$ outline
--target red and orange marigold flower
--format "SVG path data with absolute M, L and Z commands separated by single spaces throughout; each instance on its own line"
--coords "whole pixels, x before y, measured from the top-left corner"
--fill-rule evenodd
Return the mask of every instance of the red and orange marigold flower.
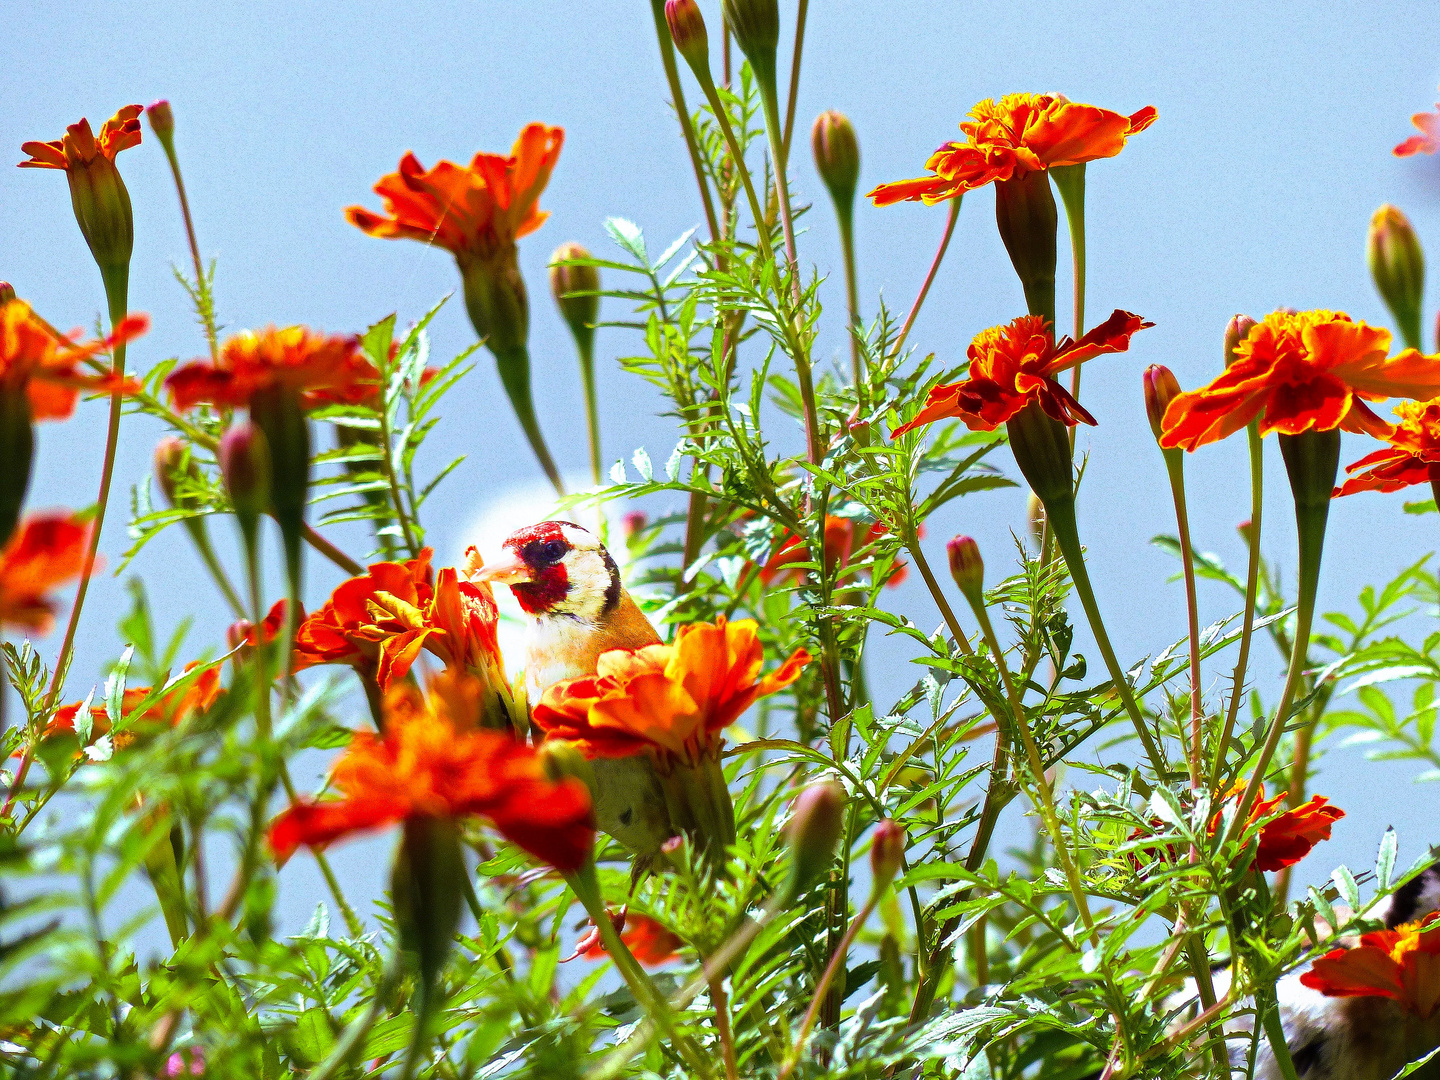
M 1374 452 L 1346 467 L 1346 473 L 1357 473 L 1334 491 L 1337 497 L 1363 491 L 1391 492 L 1414 484 L 1432 483 L 1440 479 L 1440 402 L 1400 402 L 1394 410 L 1399 421 L 1386 440 L 1390 446 Z
M 1394 155 L 1399 157 L 1410 156 L 1418 153 L 1433 154 L 1440 150 L 1440 104 L 1437 104 L 1436 112 L 1423 112 L 1412 115 L 1412 122 L 1421 134 L 1411 136 L 1395 147 L 1393 151 Z
M 107 338 L 81 343 L 70 337 L 60 337 L 22 301 L 17 299 L 0 304 L 0 396 L 26 394 L 32 420 L 66 419 L 73 413 L 80 391 L 103 393 L 121 392 L 132 393 L 140 386 L 135 380 L 81 369 L 84 360 L 146 333 L 150 322 L 144 314 L 131 315 L 122 320 Z
M 925 162 L 930 176 L 878 185 L 868 196 L 880 207 L 903 201 L 942 202 L 992 182 L 1019 179 L 1032 172 L 1116 156 L 1123 150 L 1128 137 L 1146 129 L 1157 117 L 1156 109 L 1148 106 L 1128 116 L 1091 105 L 1070 102 L 1061 95 L 1017 93 L 979 102 L 969 113 L 970 119 L 959 124 L 966 141 L 945 143 Z
M 360 731 L 331 770 L 331 784 L 341 795 L 336 801 L 300 801 L 281 814 L 271 825 L 268 839 L 277 858 L 284 861 L 301 845 L 322 846 L 351 835 L 417 819 L 458 819 L 477 816 L 488 820 L 500 834 L 540 860 L 566 872 L 578 869 L 592 853 L 595 829 L 589 791 L 583 782 L 574 778 L 550 779 L 538 752 L 507 734 L 476 727 L 483 689 L 476 680 L 447 674 L 436 679 L 428 696 L 408 684 L 395 687 L 386 697 L 384 735 Z
M 1440 394 L 1440 362 L 1412 348 L 1390 357 L 1391 332 L 1354 321 L 1344 313 L 1322 310 L 1298 312 L 1276 311 L 1254 326 L 1235 348 L 1235 361 L 1205 387 L 1180 394 L 1169 404 L 1163 420 L 1162 447 L 1190 450 L 1224 438 L 1258 418 L 1261 435 L 1274 431 L 1287 435 L 1339 429 L 1387 438 L 1393 429 L 1364 403 L 1398 396 L 1427 401 Z
M 1127 351 L 1133 334 L 1154 324 L 1126 311 L 1118 310 L 1076 342 L 1066 337 L 1057 344 L 1044 318 L 1028 314 L 1002 326 L 989 328 L 976 335 L 969 348 L 969 378 L 961 382 L 933 387 L 917 417 L 893 430 L 892 439 L 937 420 L 957 417 L 973 430 L 990 431 L 1009 421 L 1033 401 L 1050 417 L 1071 427 L 1082 422 L 1093 426 L 1096 420 L 1056 381 L 1056 374 L 1101 354 Z
M 248 407 L 258 394 L 275 391 L 305 395 L 324 391 L 342 396 L 374 376 L 375 369 L 362 355 L 357 337 L 322 334 L 302 326 L 279 328 L 272 326 L 259 331 L 247 331 L 232 336 L 223 345 L 218 360 L 202 359 L 183 365 L 167 376 L 166 384 L 178 409 L 185 410 L 202 403 L 220 407 Z
M 134 687 L 125 689 L 122 704 L 122 716 L 129 724 L 114 736 L 114 746 L 121 749 L 149 730 L 178 726 L 191 716 L 212 707 L 222 693 L 219 668 L 209 667 L 185 686 L 161 695 L 137 714 L 136 710 L 155 693 L 152 687 Z M 46 738 L 74 732 L 77 718 L 84 703 L 78 702 L 58 709 L 47 725 L 44 734 Z M 113 726 L 106 707 L 102 705 L 91 705 L 92 738 L 97 738 L 111 732 Z M 186 665 L 185 674 L 191 673 L 201 664 L 196 661 Z
M 549 215 L 537 207 L 559 155 L 564 137 L 563 129 L 533 122 L 523 129 L 509 156 L 478 152 L 466 168 L 444 159 L 427 171 L 412 152 L 404 154 L 397 173 L 386 175 L 374 186 L 385 206 L 385 216 L 355 205 L 345 209 L 346 219 L 372 237 L 409 238 L 443 247 L 457 256 L 487 257 L 540 227 Z
M 0 552 L 0 625 L 14 625 L 44 636 L 53 627 L 55 603 L 46 595 L 52 588 L 81 576 L 94 524 L 65 512 L 52 512 L 33 515 L 23 520 Z
M 650 750 L 664 766 L 675 760 L 690 765 L 719 755 L 723 730 L 737 720 L 752 703 L 795 682 L 811 656 L 800 648 L 770 675 L 762 677 L 763 651 L 754 621 L 727 622 L 722 615 L 714 624 L 696 623 L 680 627 L 673 645 L 652 645 L 636 650 L 616 649 L 601 655 L 595 675 L 551 685 L 534 709 L 532 720 L 548 737 L 571 741 L 589 758 L 627 757 Z
M 801 537 L 790 535 L 782 542 L 758 573 L 763 586 L 770 587 L 778 582 L 795 583 L 803 572 L 794 568 L 795 564 L 813 562 L 808 544 Z M 845 565 L 849 559 L 853 542 L 854 526 L 849 519 L 827 514 L 824 527 L 824 555 L 827 569 L 833 572 L 835 567 Z
M 1431 913 L 1419 922 L 1363 935 L 1358 946 L 1352 949 L 1338 948 L 1313 961 L 1311 969 L 1299 977 L 1303 985 L 1331 997 L 1382 997 L 1391 999 L 1407 1012 L 1427 1021 L 1440 1006 L 1440 913 Z
M 612 923 L 635 959 L 645 966 L 654 967 L 679 959 L 679 949 L 685 944 L 679 936 L 652 917 L 622 909 L 612 917 Z M 577 942 L 576 951 L 569 959 L 580 957 L 596 961 L 606 958 L 608 954 L 597 928 L 593 927 Z
M 113 163 L 120 151 L 139 145 L 143 139 L 139 119 L 144 107 L 137 104 L 124 107 L 103 124 L 98 138 L 84 117 L 78 123 L 67 126 L 67 135 L 58 140 L 48 141 L 30 141 L 23 143 L 21 149 L 31 160 L 19 163 L 19 167 L 67 170 L 85 167 L 97 157 L 102 157 Z

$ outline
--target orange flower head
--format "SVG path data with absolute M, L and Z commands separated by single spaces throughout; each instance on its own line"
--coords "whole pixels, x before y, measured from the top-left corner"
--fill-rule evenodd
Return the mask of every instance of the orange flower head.
M 771 557 L 759 571 L 759 579 L 767 588 L 779 582 L 793 584 L 799 581 L 804 572 L 793 568 L 795 564 L 811 562 L 812 558 L 808 545 L 799 537 L 791 535 L 782 542 Z M 848 563 L 853 542 L 854 526 L 849 519 L 827 514 L 824 529 L 824 551 L 826 567 L 832 573 L 836 567 L 842 567 Z
M 379 409 L 383 402 L 381 372 L 370 359 L 361 353 L 356 355 L 353 367 L 353 378 L 342 384 L 303 392 L 301 396 L 302 407 L 307 411 L 314 410 L 333 405 Z M 426 386 L 439 372 L 439 368 L 424 368 L 420 378 L 420 386 Z M 399 354 L 400 342 L 392 342 L 389 352 L 389 359 L 393 362 Z
M 139 117 L 143 109 L 141 105 L 128 105 L 103 124 L 98 139 L 93 133 L 87 118 L 68 126 L 66 135 L 62 139 L 46 142 L 32 141 L 22 144 L 21 150 L 32 159 L 18 164 L 23 168 L 45 168 L 70 171 L 87 167 L 99 156 L 113 164 L 120 151 L 139 145 L 142 139 Z
M 1395 147 L 1392 153 L 1398 157 L 1412 156 L 1418 153 L 1435 154 L 1440 148 L 1440 103 L 1437 103 L 1437 111 L 1417 113 L 1412 116 L 1412 122 L 1421 134 L 1411 136 Z
M 81 575 L 91 538 L 92 523 L 65 511 L 31 515 L 22 522 L 0 552 L 0 624 L 19 626 L 40 635 L 48 634 L 53 626 L 55 605 L 45 594 L 51 589 Z
M 382 562 L 371 564 L 366 574 L 348 579 L 337 586 L 323 606 L 305 619 L 297 629 L 295 665 L 297 670 L 322 664 L 349 664 L 372 676 L 377 675 L 382 659 L 381 641 L 370 630 L 374 623 L 370 604 L 380 595 L 416 608 L 427 606 L 433 601 L 434 592 L 431 548 L 423 548 L 417 558 L 402 562 Z M 381 684 L 384 689 L 397 674 L 403 678 L 418 651 L 418 645 L 396 673 L 397 657 L 393 647 L 385 659 L 386 678 Z
M 437 676 L 428 696 L 403 683 L 386 694 L 384 733 L 356 732 L 349 747 L 332 768 L 331 785 L 341 793 L 338 801 L 299 801 L 272 822 L 268 838 L 277 858 L 285 861 L 301 844 L 321 846 L 356 833 L 416 819 L 484 817 L 505 837 L 539 859 L 565 872 L 581 867 L 593 849 L 595 828 L 588 788 L 575 778 L 549 779 L 537 751 L 508 735 L 475 727 L 481 688 L 465 676 Z
M 385 216 L 356 205 L 346 208 L 346 219 L 372 237 L 409 238 L 446 248 L 457 256 L 489 258 L 540 227 L 549 215 L 537 207 L 558 158 L 564 138 L 564 129 L 533 122 L 523 129 L 508 156 L 478 152 L 467 168 L 443 159 L 427 171 L 412 153 L 404 154 L 398 172 L 382 177 L 373 188 L 385 204 Z
M 283 598 L 274 603 L 262 621 L 260 631 L 257 635 L 256 626 L 249 620 L 239 620 L 227 627 L 227 642 L 232 650 L 242 645 L 253 647 L 262 639 L 267 646 L 278 637 L 285 624 L 287 609 L 287 601 Z M 303 622 L 303 610 L 301 616 Z
M 136 710 L 155 692 L 151 687 L 127 688 L 124 692 L 121 717 L 128 722 L 124 729 L 114 734 L 113 741 L 116 749 L 120 749 L 152 730 L 178 726 L 196 713 L 205 711 L 214 705 L 222 692 L 219 669 L 211 666 L 186 686 L 161 695 L 137 714 Z M 57 710 L 44 731 L 44 738 L 75 732 L 75 722 L 84 703 L 78 702 Z M 92 739 L 111 732 L 112 725 L 106 706 L 91 705 Z M 201 661 L 193 661 L 186 666 L 185 673 L 190 673 L 200 666 Z
M 66 419 L 73 413 L 80 391 L 134 393 L 140 388 L 136 380 L 82 370 L 82 361 L 144 334 L 149 328 L 149 319 L 143 314 L 130 315 L 120 322 L 109 337 L 80 344 L 78 335 L 60 336 L 23 301 L 15 299 L 0 305 L 0 396 L 26 394 L 32 420 Z
M 1060 94 L 1018 94 L 981 101 L 969 113 L 970 119 L 959 124 L 966 141 L 942 144 L 925 164 L 932 175 L 880 185 L 867 195 L 880 207 L 903 201 L 922 201 L 931 206 L 992 182 L 1019 179 L 1032 172 L 1117 156 L 1130 136 L 1144 130 L 1157 118 L 1157 110 L 1148 106 L 1129 116 L 1089 105 L 1070 102 Z
M 269 390 L 302 395 L 323 391 L 344 395 L 374 376 L 374 367 L 360 354 L 359 341 L 353 336 L 325 335 L 299 325 L 281 329 L 271 326 L 263 330 L 238 333 L 224 343 L 217 361 L 202 359 L 180 366 L 165 379 L 177 409 L 186 410 L 202 402 L 217 407 L 249 407 L 254 397 Z
M 691 764 L 719 755 L 723 733 L 753 702 L 795 682 L 811 656 L 800 648 L 773 673 L 762 678 L 763 650 L 754 621 L 727 622 L 722 615 L 714 624 L 696 623 L 681 627 L 673 645 L 651 645 L 637 650 L 617 649 L 600 655 L 596 674 L 551 685 L 534 709 L 532 720 L 548 737 L 571 741 L 590 758 L 626 757 L 650 750 L 665 768 L 675 760 Z
M 1346 467 L 1346 473 L 1357 473 L 1334 491 L 1336 497 L 1367 490 L 1390 492 L 1409 486 L 1440 480 L 1440 402 L 1420 402 L 1402 401 L 1394 409 L 1398 422 L 1387 439 L 1389 447 L 1374 452 Z
M 1290 435 L 1338 428 L 1387 438 L 1393 429 L 1364 403 L 1402 396 L 1426 402 L 1440 394 L 1440 362 L 1411 348 L 1389 357 L 1390 331 L 1355 322 L 1347 314 L 1323 310 L 1298 312 L 1276 311 L 1254 326 L 1235 348 L 1235 361 L 1205 387 L 1179 394 L 1169 405 L 1164 416 L 1161 446 L 1191 450 L 1224 438 L 1258 418 L 1262 436 L 1272 431 Z
M 621 933 L 621 939 L 636 959 L 645 966 L 656 967 L 679 959 L 679 949 L 685 944 L 680 937 L 657 920 L 647 915 L 629 912 L 623 908 L 612 917 L 612 922 Z M 609 956 L 598 931 L 592 924 L 591 929 L 581 938 L 571 959 L 582 956 L 589 960 L 598 961 Z
M 1397 1002 L 1403 1010 L 1425 1020 L 1433 1016 L 1440 1005 L 1440 913 L 1431 913 L 1421 921 L 1363 935 L 1357 948 L 1333 950 L 1313 962 L 1310 970 L 1299 977 L 1302 984 L 1330 997 L 1385 997 Z
M 990 328 L 975 336 L 969 348 L 969 378 L 958 383 L 938 385 L 932 389 L 916 418 L 892 431 L 892 439 L 939 419 L 958 418 L 973 430 L 990 431 L 1011 419 L 1033 401 L 1050 417 L 1070 427 L 1082 422 L 1093 426 L 1096 420 L 1055 380 L 1058 373 L 1101 354 L 1127 351 L 1133 334 L 1154 324 L 1118 308 L 1107 320 L 1074 342 L 1068 336 L 1057 344 L 1044 318 L 1025 315 L 1005 325 Z

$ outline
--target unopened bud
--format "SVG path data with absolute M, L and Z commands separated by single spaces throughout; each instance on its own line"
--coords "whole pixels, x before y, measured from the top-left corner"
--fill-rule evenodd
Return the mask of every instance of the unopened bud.
M 148 106 L 145 111 L 152 131 L 164 146 L 168 147 L 174 132 L 174 118 L 172 109 L 168 100 L 160 99 Z
M 849 119 L 843 113 L 832 110 L 821 113 L 812 127 L 812 149 L 817 170 L 842 217 L 848 215 L 853 204 L 859 174 L 860 158 L 856 133 Z
M 177 498 L 177 479 L 182 476 L 198 477 L 199 469 L 191 457 L 188 444 L 177 436 L 166 436 L 157 443 L 154 454 L 154 463 L 157 482 L 168 504 L 173 507 L 180 505 L 182 501 L 187 505 L 194 500 Z
M 1227 369 L 1236 361 L 1236 349 L 1240 342 L 1245 341 L 1251 330 L 1257 325 L 1256 320 L 1242 314 L 1236 314 L 1227 325 L 1224 338 L 1224 362 Z
M 220 468 L 231 503 L 243 526 L 252 525 L 269 508 L 271 467 L 268 441 L 260 428 L 248 419 L 242 419 L 231 424 L 222 437 L 218 451 Z
M 741 50 L 749 61 L 763 94 L 767 87 L 773 92 L 776 67 L 776 54 L 780 33 L 779 16 L 777 0 L 722 0 L 722 9 L 729 28 Z
M 708 34 L 704 20 L 696 0 L 666 0 L 665 15 L 676 49 L 701 79 L 709 71 L 708 53 Z
M 572 778 L 582 781 L 593 794 L 595 787 L 595 777 L 590 763 L 571 742 L 561 739 L 547 739 L 538 746 L 538 756 L 545 774 L 549 780 L 556 783 Z
M 797 896 L 831 866 L 842 830 L 846 797 L 843 788 L 837 782 L 827 780 L 810 784 L 795 799 L 787 832 L 787 840 L 794 859 L 789 891 L 790 898 Z
M 962 593 L 971 603 L 983 603 L 984 564 L 977 543 L 972 537 L 962 535 L 954 538 L 947 543 L 947 552 L 951 574 Z
M 1371 218 L 1367 247 L 1369 267 L 1377 289 L 1392 313 L 1408 347 L 1420 348 L 1420 319 L 1425 267 L 1422 248 L 1410 223 L 1403 213 L 1393 206 L 1385 203 Z
M 1143 373 L 1144 400 L 1149 424 L 1155 437 L 1158 441 L 1162 433 L 1164 416 L 1169 405 L 1181 392 L 1181 388 L 1173 372 L 1165 366 L 1151 364 Z
M 642 511 L 633 511 L 625 514 L 622 520 L 623 537 L 627 543 L 632 543 L 647 526 L 649 517 Z
M 1251 520 L 1247 519 L 1237 526 L 1237 531 L 1244 543 L 1248 546 L 1253 542 L 1253 524 Z
M 601 283 L 598 272 L 593 265 L 561 265 L 566 262 L 591 259 L 590 253 L 578 243 L 568 242 L 559 247 L 553 254 L 549 270 L 549 279 L 552 293 L 562 316 L 569 326 L 582 351 L 588 353 L 598 318 L 600 298 L 598 292 Z
M 18 298 L 14 287 L 8 282 L 4 281 L 0 281 L 0 305 L 13 301 Z
M 872 836 L 871 855 L 872 889 L 878 891 L 892 881 L 902 865 L 906 844 L 906 831 L 903 826 L 891 819 L 883 819 L 877 825 Z

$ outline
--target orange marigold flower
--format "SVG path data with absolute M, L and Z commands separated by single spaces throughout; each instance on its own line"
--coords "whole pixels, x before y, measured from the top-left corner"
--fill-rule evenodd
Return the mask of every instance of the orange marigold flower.
M 718 756 L 724 731 L 755 701 L 795 682 L 811 656 L 800 648 L 773 673 L 762 678 L 763 652 L 754 621 L 727 622 L 722 615 L 714 624 L 696 623 L 680 627 L 673 645 L 652 645 L 637 650 L 617 649 L 600 655 L 596 674 L 551 685 L 535 708 L 532 719 L 549 737 L 572 741 L 588 757 L 627 757 L 650 749 L 665 764 L 673 759 L 689 764 Z
M 234 335 L 223 344 L 218 360 L 200 359 L 181 366 L 165 379 L 177 409 L 185 410 L 201 403 L 222 407 L 248 407 L 255 395 L 275 389 L 299 394 L 329 391 L 342 395 L 369 378 L 373 379 L 375 370 L 361 354 L 358 340 L 355 336 L 326 335 L 298 325 L 281 329 L 271 326 L 259 331 L 247 331 Z
M 1395 1001 L 1407 1012 L 1428 1020 L 1440 1005 L 1440 913 L 1431 913 L 1421 921 L 1363 935 L 1357 948 L 1333 950 L 1313 962 L 1310 970 L 1299 977 L 1303 985 L 1331 997 L 1385 997 Z
M 331 783 L 342 795 L 337 801 L 300 801 L 281 814 L 271 825 L 268 838 L 277 858 L 285 861 L 300 845 L 322 846 L 349 835 L 419 818 L 484 817 L 507 839 L 563 872 L 581 867 L 593 849 L 595 827 L 588 788 L 575 778 L 549 779 L 537 751 L 506 734 L 475 727 L 481 689 L 472 679 L 445 676 L 436 679 L 427 697 L 408 684 L 397 685 L 385 698 L 385 733 L 356 732 L 350 745 L 331 770 Z
M 962 382 L 933 387 L 919 415 L 892 431 L 892 439 L 941 418 L 960 418 L 971 430 L 990 431 L 1011 419 L 1032 401 L 1038 403 L 1048 416 L 1071 427 L 1081 422 L 1094 426 L 1095 420 L 1054 378 L 1058 373 L 1101 354 L 1127 351 L 1134 332 L 1155 325 L 1129 312 L 1116 309 L 1108 319 L 1075 342 L 1066 336 L 1057 345 L 1044 318 L 1032 315 L 1022 316 L 1005 325 L 990 328 L 975 336 L 969 348 L 970 377 Z
M 1440 150 L 1440 103 L 1437 103 L 1437 111 L 1416 113 L 1412 117 L 1412 122 L 1421 134 L 1411 136 L 1395 147 L 1392 153 L 1398 157 L 1411 156 L 1418 153 L 1433 154 Z
M 149 729 L 178 726 L 195 713 L 209 709 L 218 699 L 222 691 L 218 667 L 209 667 L 187 685 L 159 696 L 137 715 L 136 711 L 155 691 L 150 687 L 134 687 L 125 689 L 122 704 L 122 717 L 129 722 L 127 727 L 113 736 L 116 750 L 128 745 Z M 75 732 L 75 722 L 84 703 L 78 702 L 58 709 L 45 728 L 44 738 Z M 103 705 L 91 705 L 92 739 L 111 732 L 112 726 L 107 708 Z M 201 666 L 201 661 L 192 661 L 184 670 L 186 675 Z
M 261 640 L 268 644 L 277 638 L 285 624 L 287 608 L 287 601 L 283 598 L 274 603 L 262 622 L 259 636 L 254 625 L 250 620 L 239 620 L 227 627 L 227 641 L 231 650 L 243 644 L 253 647 Z
M 1426 402 L 1440 394 L 1440 363 L 1412 348 L 1390 357 L 1391 332 L 1355 322 L 1345 313 L 1322 310 L 1298 312 L 1276 311 L 1254 326 L 1234 350 L 1235 361 L 1205 387 L 1179 394 L 1169 405 L 1164 416 L 1161 447 L 1190 450 L 1224 438 L 1259 417 L 1261 435 L 1274 431 L 1288 435 L 1336 429 L 1388 437 L 1393 429 L 1363 402 L 1403 396 Z
M 302 407 L 308 411 L 332 405 L 378 409 L 383 401 L 380 371 L 370 359 L 362 354 L 357 354 L 354 364 L 353 379 L 341 385 L 305 391 L 301 396 Z M 439 374 L 439 369 L 431 367 L 424 369 L 420 377 L 420 385 L 425 386 Z M 390 358 L 393 362 L 398 354 L 400 342 L 391 342 Z
M 139 105 L 130 105 L 122 108 L 103 124 L 98 139 L 93 133 L 87 118 L 68 126 L 66 135 L 62 139 L 45 142 L 31 141 L 22 144 L 21 151 L 31 156 L 31 160 L 19 163 L 19 167 L 44 168 L 67 170 L 88 166 L 98 155 L 113 163 L 120 151 L 139 145 L 142 139 L 139 117 L 144 108 Z
M 1363 471 L 1335 489 L 1336 497 L 1369 490 L 1391 492 L 1411 485 L 1440 481 L 1440 403 L 1406 402 L 1398 403 L 1394 411 L 1399 420 L 1386 440 L 1391 446 L 1374 452 L 1346 467 L 1347 474 Z
M 146 333 L 150 320 L 143 314 L 130 315 L 120 322 L 109 337 L 78 344 L 78 334 L 68 337 L 60 336 L 23 301 L 16 299 L 0 305 L 0 395 L 26 393 L 32 420 L 66 419 L 73 413 L 80 391 L 135 393 L 140 384 L 133 379 L 80 370 L 82 361 Z
M 811 562 L 812 558 L 808 545 L 798 536 L 788 536 L 759 571 L 760 581 L 767 587 L 779 582 L 795 583 L 803 573 L 793 568 L 795 564 Z M 824 553 L 826 566 L 831 571 L 848 563 L 853 541 L 853 523 L 848 519 L 827 514 L 824 529 Z
M 19 626 L 41 635 L 48 634 L 54 623 L 54 602 L 45 595 L 48 590 L 81 575 L 94 524 L 65 511 L 32 515 L 23 521 L 0 552 L 0 624 Z
M 624 907 L 612 917 L 612 922 L 621 933 L 621 939 L 636 959 L 645 966 L 655 967 L 679 959 L 678 951 L 685 944 L 680 937 L 657 920 L 647 915 L 629 912 Z M 567 960 L 582 956 L 587 959 L 597 961 L 608 956 L 598 929 L 593 926 L 577 943 L 576 950 Z
M 457 255 L 487 256 L 539 228 L 549 215 L 537 206 L 561 150 L 564 129 L 533 122 L 523 129 L 508 156 L 478 152 L 466 168 L 444 159 L 427 171 L 409 151 L 400 161 L 398 172 L 382 177 L 373 188 L 384 202 L 387 217 L 355 205 L 345 209 L 346 219 L 370 235 L 383 238 L 410 238 L 445 248 Z
M 404 562 L 379 562 L 370 565 L 366 574 L 350 578 L 338 585 L 323 606 L 305 619 L 297 629 L 295 665 L 297 670 L 322 664 L 349 664 L 372 676 L 376 676 L 381 659 L 381 645 L 367 629 L 374 624 L 369 603 L 382 595 L 416 607 L 428 606 L 434 599 L 433 572 L 430 563 L 434 551 L 428 547 L 422 549 L 418 557 Z M 388 669 L 393 668 L 393 653 Z
M 1119 155 L 1129 137 L 1152 125 L 1158 115 L 1155 107 L 1146 107 L 1128 116 L 1095 106 L 1070 102 L 1061 95 L 1019 93 L 982 101 L 969 112 L 970 120 L 960 123 L 966 141 L 946 143 L 934 152 L 925 165 L 932 175 L 880 185 L 867 195 L 880 207 L 903 201 L 941 202 L 996 181 L 1014 180 L 1029 173 Z

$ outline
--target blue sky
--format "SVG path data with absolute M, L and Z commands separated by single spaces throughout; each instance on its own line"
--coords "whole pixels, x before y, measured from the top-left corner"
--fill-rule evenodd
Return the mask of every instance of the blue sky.
M 1118 158 L 1089 168 L 1089 308 L 1094 320 L 1121 306 L 1155 321 L 1128 353 L 1088 365 L 1082 399 L 1100 422 L 1079 443 L 1091 456 L 1080 510 L 1101 600 L 1122 658 L 1155 651 L 1183 634 L 1183 598 L 1151 536 L 1174 529 L 1162 465 L 1142 416 L 1140 370 L 1159 361 L 1193 387 L 1218 371 L 1223 325 L 1234 312 L 1331 306 L 1388 325 L 1362 258 L 1368 217 L 1382 201 L 1400 205 L 1425 240 L 1440 237 L 1440 164 L 1389 155 L 1440 80 L 1429 4 L 917 4 L 812 4 L 799 106 L 795 183 L 816 209 L 806 217 L 800 257 L 831 277 L 823 289 L 836 314 L 821 334 L 819 360 L 845 363 L 839 255 L 829 212 L 802 137 L 818 111 L 838 107 L 854 119 L 862 150 L 862 187 L 915 174 L 976 100 L 1017 90 L 1055 91 L 1127 113 L 1153 103 L 1160 119 Z M 665 90 L 647 3 L 207 3 L 18 2 L 6 9 L 9 54 L 0 69 L 0 146 L 16 162 L 22 140 L 55 138 L 82 114 L 96 125 L 122 104 L 170 98 L 203 253 L 216 257 L 219 318 L 229 328 L 301 322 L 336 332 L 356 331 L 392 311 L 413 320 L 459 283 L 451 259 L 415 243 L 373 241 L 343 221 L 344 205 L 379 206 L 369 187 L 411 149 L 425 162 L 505 149 L 531 119 L 566 127 L 566 145 L 542 204 L 553 218 L 520 248 L 532 298 L 532 342 L 540 417 L 564 469 L 584 470 L 580 390 L 568 333 L 548 300 L 543 274 L 550 251 L 568 239 L 605 253 L 604 217 L 636 220 L 658 248 L 701 218 Z M 469 454 L 432 504 L 429 523 L 440 563 L 455 559 L 481 516 L 540 481 L 484 354 L 426 450 L 432 466 Z M 104 299 L 59 174 L 0 168 L 0 276 L 60 326 L 91 325 Z M 137 219 L 131 307 L 151 313 L 155 329 L 129 352 L 139 368 L 205 348 L 169 266 L 189 263 L 164 157 L 147 131 L 145 144 L 120 158 Z M 990 193 L 967 198 L 947 261 L 910 342 L 955 363 L 975 331 L 1020 314 L 1024 302 L 995 232 Z M 1384 581 L 1434 547 L 1440 520 L 1402 515 L 1400 496 L 1359 495 L 1334 507 L 1321 602 L 1348 610 L 1362 585 Z M 1321 879 L 1337 861 L 1367 867 L 1385 825 L 1400 827 L 1404 861 L 1430 839 L 1415 811 L 1436 790 L 1406 788 L 1413 767 L 1364 767 L 1352 751 L 1334 756 L 1318 786 L 1351 813 L 1308 867 Z M 863 311 L 909 306 L 943 226 L 944 208 L 860 206 L 856 225 Z M 636 344 L 613 329 L 598 336 L 605 451 L 612 460 L 642 446 L 666 458 L 677 436 L 652 391 L 613 362 Z M 179 531 L 155 542 L 134 566 L 149 581 L 162 628 L 195 613 L 194 645 L 220 647 L 227 618 Z M 104 405 L 88 404 L 69 423 L 42 428 L 31 506 L 92 502 L 103 442 Z M 1234 526 L 1249 514 L 1243 442 L 1235 439 L 1188 462 L 1197 546 L 1241 563 Z M 997 578 L 1025 521 L 1023 490 L 966 498 L 935 517 L 928 536 L 938 562 L 944 540 L 960 530 L 977 536 Z M 93 586 L 69 695 L 78 699 L 119 646 L 111 629 L 126 600 L 121 582 L 107 576 Z M 104 545 L 113 565 L 122 548 L 129 485 L 146 476 L 158 428 L 137 420 L 126 425 Z M 1293 564 L 1288 498 L 1271 440 L 1265 552 Z M 451 303 L 433 325 L 435 355 L 451 356 L 474 341 L 461 304 Z M 893 598 L 922 625 L 939 618 L 914 580 Z M 1283 665 L 1263 648 L 1253 678 L 1274 700 Z M 1205 622 L 1229 613 L 1231 598 L 1207 587 L 1200 596 Z M 339 577 L 312 561 L 312 604 Z M 896 691 L 914 675 L 905 669 L 880 687 Z M 1345 462 L 1367 451 L 1348 435 Z M 1382 783 L 1402 797 L 1376 801 Z M 701 0 L 715 26 L 719 2 Z

